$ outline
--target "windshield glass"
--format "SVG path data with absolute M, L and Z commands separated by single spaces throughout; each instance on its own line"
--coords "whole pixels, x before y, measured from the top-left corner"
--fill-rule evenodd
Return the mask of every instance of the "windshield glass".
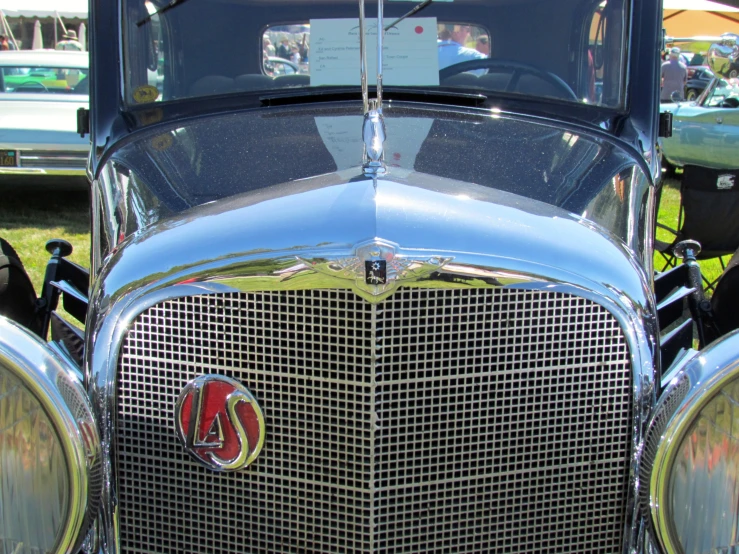
M 707 107 L 726 107 L 735 108 L 739 106 L 739 79 L 717 79 L 714 86 L 710 88 L 704 100 L 703 105 Z
M 2 92 L 11 93 L 65 94 L 89 94 L 88 75 L 88 67 L 34 67 L 17 65 L 19 66 L 0 66 L 0 88 Z
M 505 95 L 596 105 L 615 109 L 623 108 L 628 0 L 433 0 L 420 1 L 384 0 L 383 86 L 387 89 L 403 87 L 419 90 Z M 130 105 L 227 94 L 308 94 L 335 87 L 360 87 L 360 53 L 358 0 L 124 0 L 123 47 L 126 103 Z M 370 86 L 377 82 L 377 1 L 366 1 L 367 68 Z

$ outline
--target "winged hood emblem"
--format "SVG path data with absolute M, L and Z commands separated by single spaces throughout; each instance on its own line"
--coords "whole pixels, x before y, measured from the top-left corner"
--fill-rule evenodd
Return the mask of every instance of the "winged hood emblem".
M 373 297 L 384 297 L 393 292 L 405 282 L 417 281 L 425 278 L 438 271 L 453 259 L 452 257 L 431 256 L 427 258 L 410 257 L 399 254 L 400 247 L 392 242 L 375 239 L 355 246 L 353 256 L 331 259 L 313 259 L 297 258 L 309 268 L 321 274 L 352 282 L 352 287 Z

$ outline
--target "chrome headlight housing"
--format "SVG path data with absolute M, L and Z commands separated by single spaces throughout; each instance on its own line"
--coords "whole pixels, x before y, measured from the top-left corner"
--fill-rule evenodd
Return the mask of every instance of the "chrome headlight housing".
M 63 553 L 74 552 L 95 516 L 102 483 L 100 440 L 85 393 L 77 376 L 63 358 L 52 351 L 47 344 L 7 319 L 0 317 L 0 551 L 19 553 L 44 552 Z
M 702 554 L 727 553 L 739 550 L 739 394 L 739 333 L 735 333 L 709 347 L 689 363 L 681 373 L 672 380 L 656 409 L 645 443 L 643 454 L 642 490 L 644 506 L 651 519 L 654 534 L 665 551 L 671 554 Z

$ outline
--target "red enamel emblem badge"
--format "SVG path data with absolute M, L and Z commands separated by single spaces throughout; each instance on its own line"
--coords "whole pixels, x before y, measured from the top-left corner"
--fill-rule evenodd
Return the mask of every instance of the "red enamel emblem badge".
M 199 377 L 188 383 L 179 396 L 176 407 L 176 424 L 178 435 L 186 450 L 198 461 L 211 469 L 219 471 L 234 471 L 246 467 L 257 458 L 264 443 L 265 433 L 265 424 L 262 411 L 253 395 L 241 383 L 226 377 L 214 375 Z

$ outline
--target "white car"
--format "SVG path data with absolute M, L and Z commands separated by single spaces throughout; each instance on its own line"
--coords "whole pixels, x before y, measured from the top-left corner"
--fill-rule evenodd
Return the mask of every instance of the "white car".
M 0 51 L 0 175 L 31 176 L 85 176 L 90 145 L 89 137 L 81 137 L 77 132 L 77 109 L 89 107 L 89 58 L 87 52 L 38 50 L 34 51 Z

